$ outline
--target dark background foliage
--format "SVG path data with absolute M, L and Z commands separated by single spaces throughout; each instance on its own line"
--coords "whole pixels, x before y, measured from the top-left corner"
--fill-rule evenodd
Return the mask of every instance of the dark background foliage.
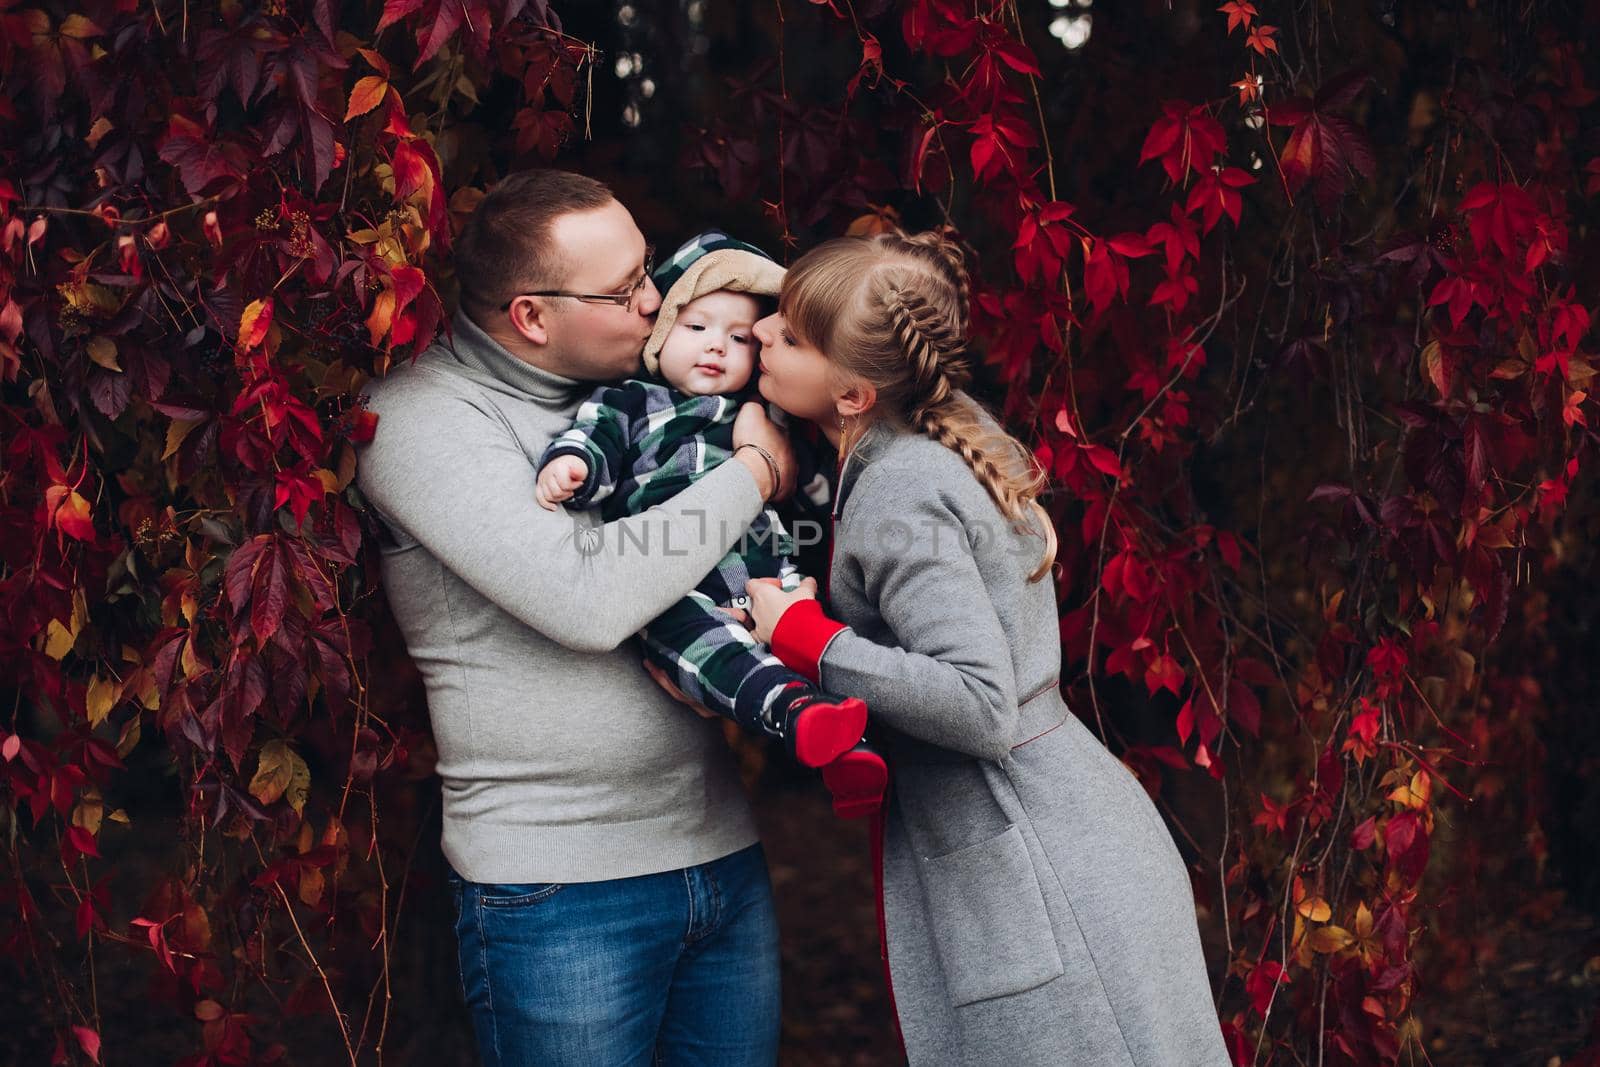
M 1068 697 L 1156 796 L 1191 866 L 1224 1029 L 1237 1063 L 1587 1063 L 1599 962 L 1596 763 L 1594 403 L 1588 317 L 1597 275 L 1594 5 L 1546 3 L 822 2 L 422 0 L 225 3 L 0 0 L 0 680 L 9 692 L 0 728 L 5 1047 L 14 1062 L 470 1062 L 437 847 L 437 787 L 420 690 L 375 585 L 371 527 L 350 484 L 355 444 L 372 432 L 360 386 L 423 347 L 452 306 L 449 236 L 484 188 L 510 169 L 553 162 L 607 179 L 661 247 L 715 223 L 787 256 L 845 230 L 948 227 L 973 253 L 982 392 L 1051 469 Z M 786 1063 L 889 1063 L 861 827 L 831 821 L 814 783 L 734 738 L 762 814 L 785 922 Z

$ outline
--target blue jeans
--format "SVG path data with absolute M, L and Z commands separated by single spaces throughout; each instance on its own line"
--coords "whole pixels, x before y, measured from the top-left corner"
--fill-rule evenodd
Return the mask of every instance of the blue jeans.
M 636 1065 L 766 1067 L 776 1063 L 780 1020 L 778 933 L 764 853 L 758 844 L 704 865 L 650 875 L 591 883 L 479 884 L 451 876 L 462 984 L 485 1067 L 632 1067 Z

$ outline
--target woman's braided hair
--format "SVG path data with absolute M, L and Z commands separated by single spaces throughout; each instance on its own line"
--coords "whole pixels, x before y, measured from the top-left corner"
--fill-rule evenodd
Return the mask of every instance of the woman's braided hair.
M 1052 526 L 1036 499 L 1046 477 L 1025 445 L 988 423 L 976 402 L 964 392 L 973 377 L 966 343 L 970 318 L 970 281 L 960 247 L 937 233 L 907 235 L 897 232 L 828 241 L 797 261 L 786 276 L 780 308 L 791 331 L 820 348 L 838 370 L 871 383 L 877 392 L 876 413 L 918 430 L 959 454 L 1017 530 L 1043 535 L 1046 550 L 1030 581 L 1050 572 L 1057 543 Z

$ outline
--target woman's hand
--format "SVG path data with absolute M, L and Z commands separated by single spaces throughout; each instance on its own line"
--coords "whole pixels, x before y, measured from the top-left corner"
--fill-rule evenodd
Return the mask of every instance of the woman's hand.
M 795 591 L 787 592 L 782 589 L 778 580 L 773 578 L 753 579 L 747 582 L 746 591 L 751 601 L 750 613 L 753 624 L 752 628 L 753 636 L 760 642 L 770 645 L 773 633 L 784 613 L 795 603 L 802 600 L 816 600 L 817 584 L 814 578 L 806 577 Z

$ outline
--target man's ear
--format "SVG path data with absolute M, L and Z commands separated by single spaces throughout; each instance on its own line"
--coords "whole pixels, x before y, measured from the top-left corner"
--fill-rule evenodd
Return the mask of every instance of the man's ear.
M 836 397 L 836 407 L 841 417 L 852 418 L 866 414 L 876 405 L 876 388 L 870 383 L 857 379 Z
M 519 296 L 513 300 L 508 312 L 511 328 L 517 335 L 534 344 L 542 346 L 549 342 L 548 325 L 552 310 L 542 300 L 531 296 Z

